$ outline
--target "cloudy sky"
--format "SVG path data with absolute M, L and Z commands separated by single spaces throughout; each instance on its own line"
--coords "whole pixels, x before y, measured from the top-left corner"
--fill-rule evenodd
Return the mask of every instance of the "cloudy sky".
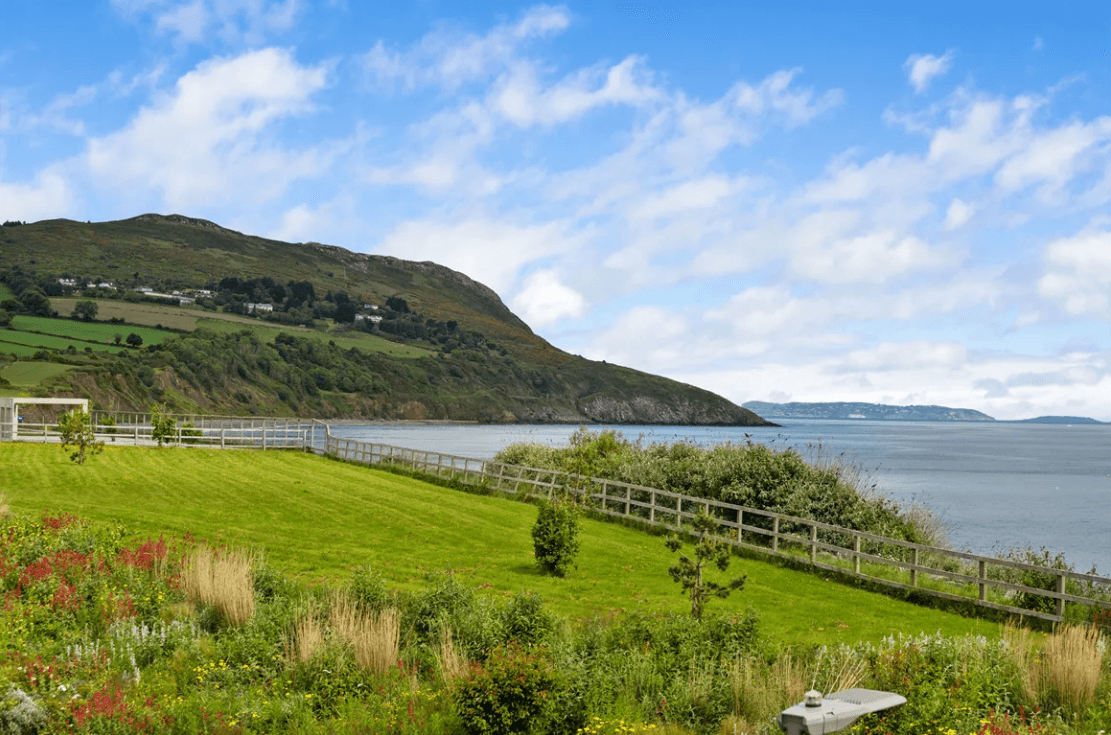
M 541 335 L 565 350 L 666 375 L 716 391 L 734 400 L 859 401 L 967 406 L 1003 419 L 1062 413 L 1111 420 L 1111 14 L 1105 2 L 758 3 L 572 4 L 310 2 L 306 0 L 5 0 L 0 38 L 0 218 L 28 221 L 59 217 L 99 221 L 157 212 L 203 217 L 243 232 L 443 263 L 488 284 Z

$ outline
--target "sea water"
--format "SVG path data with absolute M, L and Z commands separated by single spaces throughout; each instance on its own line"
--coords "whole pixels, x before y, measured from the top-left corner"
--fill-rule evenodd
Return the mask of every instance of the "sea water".
M 918 503 L 927 507 L 947 525 L 953 547 L 985 555 L 1025 548 L 1061 553 L 1079 571 L 1089 571 L 1094 564 L 1102 575 L 1111 574 L 1111 425 L 1054 425 L 1000 422 L 936 422 L 782 419 L 780 427 L 595 426 L 591 429 L 614 428 L 630 439 L 648 443 L 686 441 L 708 446 L 724 442 L 761 442 L 777 449 L 794 448 L 805 456 L 836 460 L 860 468 L 877 491 L 899 504 Z M 335 436 L 481 459 L 490 458 L 510 443 L 534 442 L 563 447 L 577 427 L 562 425 L 481 425 L 421 423 L 386 423 L 333 426 Z

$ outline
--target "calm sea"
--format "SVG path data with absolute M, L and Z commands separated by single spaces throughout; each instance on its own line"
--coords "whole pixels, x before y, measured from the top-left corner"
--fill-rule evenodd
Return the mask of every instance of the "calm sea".
M 1061 552 L 1078 571 L 1089 571 L 1094 564 L 1104 576 L 1111 572 L 1111 425 L 1047 425 L 992 422 L 918 422 L 785 419 L 781 428 L 666 427 L 650 426 L 615 427 L 629 439 L 669 443 L 686 439 L 704 445 L 752 440 L 778 448 L 793 447 L 805 455 L 819 454 L 860 466 L 882 494 L 899 503 L 916 502 L 928 507 L 948 525 L 953 546 L 979 553 L 995 553 L 1023 547 Z M 333 426 L 333 434 L 379 443 L 478 458 L 489 458 L 507 445 L 518 442 L 537 442 L 562 447 L 577 426 L 507 426 L 416 424 L 406 423 Z

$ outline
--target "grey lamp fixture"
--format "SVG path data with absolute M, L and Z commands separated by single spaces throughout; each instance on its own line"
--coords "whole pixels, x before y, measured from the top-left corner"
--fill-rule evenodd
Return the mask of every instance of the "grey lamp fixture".
M 906 698 L 898 694 L 874 690 L 854 688 L 824 696 L 819 692 L 812 690 L 806 693 L 804 702 L 792 706 L 781 712 L 777 719 L 781 729 L 787 735 L 822 735 L 839 731 L 848 727 L 860 716 L 880 711 L 906 703 Z

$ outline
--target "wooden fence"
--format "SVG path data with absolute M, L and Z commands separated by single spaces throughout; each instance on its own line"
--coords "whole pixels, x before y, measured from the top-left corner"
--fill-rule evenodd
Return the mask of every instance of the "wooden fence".
M 793 516 L 611 480 L 353 440 L 333 437 L 325 428 L 325 441 L 314 449 L 346 460 L 369 464 L 390 463 L 428 474 L 509 493 L 551 497 L 552 493 L 570 491 L 586 501 L 597 513 L 682 532 L 700 510 L 716 517 L 721 537 L 737 547 L 865 580 L 875 584 L 1055 622 L 1064 621 L 1066 602 L 1111 610 L 1111 578 L 918 544 Z M 1028 609 L 1010 603 L 1019 594 L 1051 610 Z M 1054 589 L 1025 585 L 1024 572 L 1050 581 Z

